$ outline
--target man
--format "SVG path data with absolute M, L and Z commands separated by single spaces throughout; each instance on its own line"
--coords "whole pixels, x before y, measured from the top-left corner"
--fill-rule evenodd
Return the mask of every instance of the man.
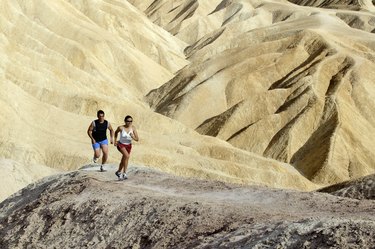
M 105 113 L 104 115 L 104 111 L 100 110 L 97 113 L 97 117 L 98 119 L 93 121 L 90 125 L 87 131 L 88 136 L 91 138 L 92 146 L 94 150 L 94 153 L 93 162 L 96 163 L 100 157 L 101 152 L 100 151 L 101 149 L 103 153 L 102 162 L 102 163 L 100 167 L 100 171 L 104 171 L 103 166 L 106 162 L 108 157 L 108 148 L 107 129 L 111 130 L 110 131 L 110 143 L 113 144 L 113 140 L 114 132 L 112 128 L 110 123 L 106 120 L 104 119 Z

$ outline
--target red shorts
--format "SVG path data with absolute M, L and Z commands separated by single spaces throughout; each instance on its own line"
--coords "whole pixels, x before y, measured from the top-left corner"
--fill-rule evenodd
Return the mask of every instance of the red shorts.
M 125 148 L 128 153 L 130 154 L 132 148 L 132 144 L 123 144 L 118 142 L 117 144 L 117 148 L 120 152 L 121 148 Z

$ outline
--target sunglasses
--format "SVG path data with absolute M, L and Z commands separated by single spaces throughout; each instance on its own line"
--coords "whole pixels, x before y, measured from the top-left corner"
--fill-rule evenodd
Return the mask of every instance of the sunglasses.
M 125 120 L 125 122 L 132 122 L 132 120 Z

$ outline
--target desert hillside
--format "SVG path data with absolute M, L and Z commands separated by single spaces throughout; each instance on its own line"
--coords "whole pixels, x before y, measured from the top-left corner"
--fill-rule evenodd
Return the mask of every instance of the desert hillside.
M 193 0 L 130 1 L 85 0 L 3 0 L 0 4 L 0 100 L 2 115 L 0 122 L 0 168 L 9 180 L 0 182 L 2 200 L 22 187 L 40 178 L 89 163 L 92 157 L 92 149 L 85 131 L 99 109 L 103 109 L 114 127 L 121 125 L 125 115 L 129 114 L 133 116 L 141 138 L 132 151 L 131 165 L 142 165 L 176 175 L 201 179 L 213 179 L 233 183 L 262 185 L 278 188 L 310 190 L 375 173 L 374 152 L 375 135 L 374 42 L 375 17 L 372 1 L 320 1 L 222 0 L 207 1 Z M 115 148 L 110 146 L 110 164 L 116 164 L 121 157 Z
M 191 12 L 181 23 L 170 28 L 170 24 L 179 20 L 179 12 L 166 3 L 175 1 L 160 1 L 160 6 L 151 6 L 145 11 L 151 19 L 189 44 L 184 51 L 191 64 L 179 71 L 173 79 L 148 94 L 146 99 L 156 111 L 179 121 L 203 134 L 220 138 L 238 148 L 249 151 L 293 165 L 308 179 L 318 184 L 331 184 L 373 173 L 375 168 L 374 158 L 375 136 L 373 112 L 375 105 L 374 70 L 375 52 L 374 33 L 375 15 L 371 12 L 374 8 L 370 1 L 318 1 L 293 1 L 297 6 L 285 1 L 224 1 L 205 10 L 195 1 L 184 1 L 180 6 L 190 6 Z M 175 17 L 169 22 L 163 18 L 166 13 L 176 13 Z M 198 34 L 196 28 L 204 22 L 208 28 Z M 199 108 L 204 105 L 210 108 Z
M 55 248 L 359 248 L 373 248 L 375 241 L 375 201 L 346 198 L 319 192 L 303 192 L 251 186 L 243 186 L 215 181 L 200 180 L 177 177 L 147 168 L 133 166 L 130 171 L 128 180 L 120 182 L 112 178 L 116 165 L 110 165 L 106 173 L 97 172 L 97 168 L 88 165 L 85 169 L 44 179 L 36 184 L 27 187 L 0 204 L 0 248 L 46 247 Z

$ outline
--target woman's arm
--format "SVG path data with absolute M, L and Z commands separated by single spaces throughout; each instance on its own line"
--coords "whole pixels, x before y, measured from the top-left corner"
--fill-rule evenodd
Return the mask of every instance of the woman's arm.
M 138 142 L 139 140 L 138 134 L 136 129 L 133 125 L 132 130 L 133 128 L 133 132 L 130 134 L 133 139 Z

